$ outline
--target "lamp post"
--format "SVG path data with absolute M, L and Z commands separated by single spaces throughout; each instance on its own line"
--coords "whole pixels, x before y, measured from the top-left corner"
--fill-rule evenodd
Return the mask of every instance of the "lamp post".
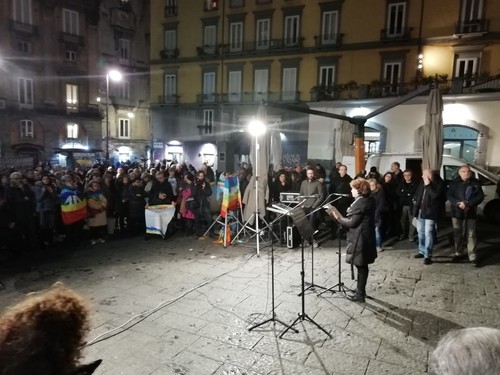
M 248 128 L 249 132 L 254 136 L 255 146 L 255 210 L 254 214 L 255 218 L 256 245 L 257 249 L 257 255 L 260 256 L 260 244 L 259 221 L 259 160 L 258 156 L 260 147 L 258 140 L 260 135 L 264 134 L 266 130 L 265 125 L 262 121 L 257 119 L 254 119 L 249 123 Z
M 109 138 L 110 134 L 109 113 L 109 86 L 110 80 L 112 80 L 116 82 L 118 82 L 122 79 L 122 75 L 119 71 L 115 70 L 111 70 L 107 72 L 106 77 L 106 150 L 105 157 L 106 161 L 109 161 Z

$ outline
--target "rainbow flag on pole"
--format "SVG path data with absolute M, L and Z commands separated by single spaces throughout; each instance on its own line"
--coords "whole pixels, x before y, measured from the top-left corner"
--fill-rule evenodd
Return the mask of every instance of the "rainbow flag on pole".
M 87 218 L 87 204 L 86 200 L 82 195 L 77 188 L 63 187 L 61 193 L 60 197 L 61 207 L 61 212 L 63 223 L 66 225 L 72 224 Z
M 238 176 L 225 177 L 221 177 L 219 180 L 220 186 L 223 192 L 223 196 L 221 208 L 221 215 L 224 219 L 226 216 L 228 211 L 233 211 L 241 207 L 241 195 L 240 193 Z M 224 182 L 223 188 L 221 183 Z

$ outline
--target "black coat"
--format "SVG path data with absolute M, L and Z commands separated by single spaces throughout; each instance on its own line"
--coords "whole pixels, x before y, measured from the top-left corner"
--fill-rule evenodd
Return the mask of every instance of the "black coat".
M 440 215 L 441 187 L 439 184 L 434 181 L 432 181 L 426 186 L 422 180 L 418 186 L 415 194 L 414 201 L 413 216 L 419 219 L 419 213 L 423 219 L 434 220 L 438 220 Z
M 347 210 L 347 216 L 338 219 L 339 223 L 349 229 L 347 236 L 348 245 L 346 252 L 346 262 L 358 266 L 364 266 L 373 263 L 377 257 L 375 234 L 375 225 L 374 221 L 375 209 L 375 202 L 372 196 L 358 196 Z
M 471 219 L 475 219 L 477 212 L 477 207 L 484 199 L 484 194 L 479 181 L 475 178 L 471 178 L 465 181 L 463 181 L 460 176 L 450 183 L 447 193 L 447 197 L 450 202 L 452 218 L 464 219 L 464 211 L 457 206 L 461 202 L 467 202 L 467 217 Z

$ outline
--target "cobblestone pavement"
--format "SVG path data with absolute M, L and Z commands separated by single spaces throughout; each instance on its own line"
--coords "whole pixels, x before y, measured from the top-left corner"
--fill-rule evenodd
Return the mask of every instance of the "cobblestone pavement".
M 298 333 L 288 332 L 280 338 L 284 325 L 270 323 L 249 332 L 248 327 L 271 317 L 270 248 L 262 248 L 258 258 L 254 247 L 241 245 L 224 248 L 211 242 L 179 237 L 166 241 L 158 239 L 146 242 L 141 239 L 118 240 L 69 252 L 62 252 L 27 271 L 14 273 L 4 270 L 0 279 L 6 287 L 0 293 L 0 306 L 7 306 L 27 292 L 46 288 L 59 280 L 90 299 L 94 310 L 89 340 L 98 339 L 85 350 L 85 360 L 104 359 L 96 374 L 326 374 L 423 374 L 427 372 L 429 356 L 439 337 L 451 329 L 476 326 L 500 327 L 500 260 L 496 251 L 500 243 L 494 234 L 479 244 L 487 258 L 482 268 L 473 268 L 470 263 L 452 264 L 449 257 L 448 233 L 442 232 L 434 264 L 425 266 L 420 259 L 414 259 L 415 245 L 403 240 L 384 250 L 370 270 L 368 293 L 371 298 L 364 304 L 350 302 L 339 293 L 325 293 L 320 297 L 310 289 L 305 295 L 305 314 L 332 335 L 329 337 L 308 320 L 300 320 L 296 326 Z M 300 293 L 301 250 L 275 247 L 275 297 L 277 318 L 287 324 L 295 320 L 302 310 Z M 314 283 L 333 287 L 338 281 L 337 241 L 330 240 L 314 251 Z M 349 267 L 341 260 L 341 276 L 347 287 L 354 286 Z M 305 248 L 305 280 L 311 281 L 311 250 Z

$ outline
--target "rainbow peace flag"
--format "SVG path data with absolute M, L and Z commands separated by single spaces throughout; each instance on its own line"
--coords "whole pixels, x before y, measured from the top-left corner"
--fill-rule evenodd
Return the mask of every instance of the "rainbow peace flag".
M 60 200 L 61 202 L 61 211 L 63 223 L 67 225 L 83 220 L 87 218 L 87 203 L 85 198 L 83 198 L 78 189 L 71 189 L 67 187 L 64 187 L 61 192 Z
M 224 219 L 226 216 L 228 211 L 233 211 L 241 207 L 240 205 L 241 199 L 238 176 L 233 176 L 231 177 L 224 177 L 223 181 L 220 178 L 219 183 L 224 182 L 224 186 L 220 188 L 222 188 L 223 192 L 223 196 L 221 208 L 221 215 Z

